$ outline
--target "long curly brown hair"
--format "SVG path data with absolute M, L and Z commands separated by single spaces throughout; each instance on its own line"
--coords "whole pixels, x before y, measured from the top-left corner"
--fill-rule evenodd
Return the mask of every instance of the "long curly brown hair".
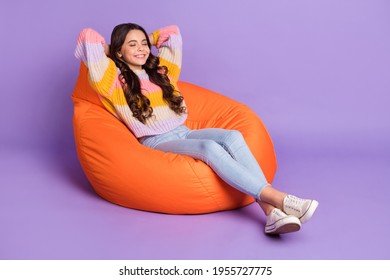
M 153 115 L 153 109 L 150 105 L 150 100 L 141 92 L 140 81 L 138 77 L 123 60 L 118 57 L 118 53 L 121 49 L 127 35 L 132 30 L 141 30 L 145 35 L 150 50 L 151 44 L 148 36 L 145 30 L 139 25 L 132 23 L 124 23 L 116 26 L 113 30 L 111 36 L 110 57 L 121 71 L 122 85 L 126 99 L 133 116 L 143 123 Z M 146 63 L 141 67 L 145 70 L 149 77 L 150 81 L 158 86 L 162 89 L 164 99 L 175 113 L 180 114 L 185 113 L 186 107 L 182 105 L 183 101 L 183 96 L 174 94 L 175 90 L 167 76 L 168 70 L 166 66 L 160 66 L 160 61 L 158 57 L 150 53 Z

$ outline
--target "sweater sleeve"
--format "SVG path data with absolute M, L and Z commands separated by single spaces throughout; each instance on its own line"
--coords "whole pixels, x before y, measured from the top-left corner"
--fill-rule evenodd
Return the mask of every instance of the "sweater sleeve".
M 87 28 L 80 32 L 75 50 L 75 56 L 83 62 L 88 67 L 88 76 L 91 86 L 100 94 L 104 97 L 110 99 L 113 92 L 118 85 L 116 85 L 118 80 L 118 73 L 114 62 L 106 56 L 103 45 L 105 44 L 104 38 L 94 30 Z
M 179 28 L 173 25 L 171 26 L 165 27 L 155 31 L 152 33 L 155 44 L 158 50 L 158 56 L 160 60 L 160 65 L 168 67 L 168 74 L 169 78 L 175 81 L 178 81 L 180 74 L 182 62 L 182 39 Z

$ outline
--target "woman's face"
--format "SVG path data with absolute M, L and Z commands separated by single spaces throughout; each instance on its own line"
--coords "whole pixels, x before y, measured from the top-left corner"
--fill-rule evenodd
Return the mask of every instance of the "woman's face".
M 141 70 L 143 65 L 145 64 L 150 53 L 150 50 L 144 33 L 140 30 L 135 30 L 128 31 L 125 41 L 122 46 L 120 52 L 118 52 L 118 56 L 127 63 L 131 70 Z

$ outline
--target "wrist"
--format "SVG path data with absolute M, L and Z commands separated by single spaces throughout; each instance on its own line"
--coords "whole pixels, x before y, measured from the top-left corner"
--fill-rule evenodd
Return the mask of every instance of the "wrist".
M 149 34 L 148 38 L 149 36 L 149 39 L 151 45 L 155 45 L 155 42 L 153 33 Z
M 103 47 L 104 47 L 104 51 L 107 56 L 109 56 L 110 52 L 110 45 L 108 44 L 104 44 Z

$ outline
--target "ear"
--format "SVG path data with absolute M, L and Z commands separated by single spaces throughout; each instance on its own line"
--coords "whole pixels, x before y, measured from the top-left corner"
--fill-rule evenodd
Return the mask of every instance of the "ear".
M 122 56 L 123 55 L 119 52 L 117 52 L 117 55 L 120 59 Z

